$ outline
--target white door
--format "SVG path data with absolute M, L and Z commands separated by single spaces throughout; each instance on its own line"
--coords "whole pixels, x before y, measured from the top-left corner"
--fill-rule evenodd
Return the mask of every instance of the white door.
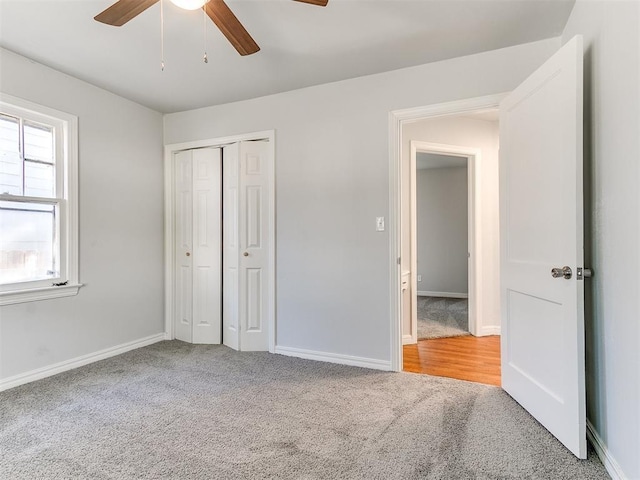
M 221 203 L 221 156 L 219 147 L 178 152 L 175 156 L 175 228 L 176 262 L 175 303 L 176 309 L 174 333 L 177 339 L 193 343 L 217 344 L 221 342 L 221 235 L 220 231 Z
M 184 151 L 176 154 L 174 158 L 175 204 L 175 274 L 174 299 L 175 297 L 174 335 L 176 339 L 188 342 L 192 342 L 192 298 L 193 292 L 192 283 L 193 279 L 192 258 L 192 195 L 193 191 L 192 168 L 192 155 L 190 151 Z
M 239 219 L 239 142 L 225 147 L 223 151 L 223 251 L 223 294 L 222 298 L 223 334 L 223 343 L 234 350 L 240 350 L 239 304 Z
M 584 312 L 584 282 L 577 274 L 583 267 L 583 209 L 582 150 L 583 46 L 581 37 L 574 37 L 504 100 L 500 107 L 500 179 L 502 358 L 502 387 L 579 458 L 586 458 L 585 421 Z M 552 268 L 571 268 L 571 278 L 552 278 Z
M 223 301 L 223 337 L 225 345 L 244 351 L 267 351 L 269 346 L 269 331 L 271 306 L 269 257 L 271 232 L 269 218 L 270 181 L 269 144 L 262 141 L 248 141 L 226 147 L 224 152 L 223 181 L 224 210 L 223 271 L 224 294 Z

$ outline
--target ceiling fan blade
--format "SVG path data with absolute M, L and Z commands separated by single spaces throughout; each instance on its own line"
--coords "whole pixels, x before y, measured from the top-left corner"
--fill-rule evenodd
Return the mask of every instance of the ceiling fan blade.
M 113 26 L 121 26 L 123 25 L 159 1 L 160 0 L 119 0 L 101 13 L 94 17 L 95 20 Z
M 253 54 L 260 50 L 260 48 L 253 39 L 223 0 L 209 0 L 202 8 L 225 36 L 232 45 L 238 52 L 242 56 Z
M 328 1 L 329 0 L 294 0 L 300 2 L 314 5 L 323 7 L 327 5 Z

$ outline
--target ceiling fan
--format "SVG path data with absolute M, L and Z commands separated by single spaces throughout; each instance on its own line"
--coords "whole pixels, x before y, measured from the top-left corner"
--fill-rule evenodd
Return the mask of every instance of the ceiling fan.
M 220 0 L 170 0 L 185 9 L 193 9 L 202 8 L 241 56 L 248 55 L 258 52 L 260 48 L 224 1 Z M 93 18 L 97 21 L 114 26 L 121 26 L 129 21 L 161 0 L 120 0 Z M 329 0 L 294 0 L 304 3 L 320 6 L 326 6 Z

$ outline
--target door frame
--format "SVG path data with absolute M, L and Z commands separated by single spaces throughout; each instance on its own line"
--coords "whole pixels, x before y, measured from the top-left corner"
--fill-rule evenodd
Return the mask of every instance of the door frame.
M 389 319 L 390 337 L 391 371 L 402 371 L 403 364 L 402 329 L 401 258 L 401 223 L 402 163 L 402 148 L 403 142 L 402 127 L 406 124 L 430 118 L 460 114 L 472 113 L 482 110 L 499 108 L 500 101 L 505 97 L 507 93 L 500 93 L 491 95 L 392 111 L 389 114 L 389 200 L 390 234 L 389 263 L 390 283 L 389 287 L 390 311 Z
M 410 198 L 411 218 L 410 222 L 411 282 L 411 343 L 417 343 L 417 299 L 418 295 L 417 280 L 417 246 L 418 242 L 417 233 L 417 153 L 428 153 L 466 158 L 467 180 L 467 248 L 469 261 L 467 269 L 468 291 L 468 323 L 470 333 L 476 336 L 480 334 L 482 323 L 482 309 L 478 307 L 482 297 L 480 290 L 482 286 L 477 275 L 482 271 L 481 258 L 475 253 L 482 251 L 481 244 L 481 225 L 476 222 L 480 202 L 476 201 L 481 192 L 480 178 L 481 166 L 481 149 L 421 141 L 411 140 L 410 165 Z M 404 335 L 403 344 L 408 339 Z
M 268 181 L 270 189 L 268 202 L 269 244 L 268 258 L 269 274 L 267 278 L 268 284 L 268 294 L 271 305 L 267 313 L 267 323 L 269 331 L 269 352 L 274 354 L 276 339 L 276 313 L 275 294 L 276 290 L 275 253 L 276 244 L 275 231 L 275 129 L 257 132 L 165 145 L 164 150 L 164 233 L 165 246 L 164 253 L 165 275 L 165 288 L 164 292 L 165 300 L 165 339 L 170 340 L 174 339 L 174 272 L 173 268 L 174 256 L 174 178 L 173 159 L 174 153 L 185 150 L 203 148 L 215 148 L 243 141 L 250 141 L 267 140 L 269 145 L 268 152 Z

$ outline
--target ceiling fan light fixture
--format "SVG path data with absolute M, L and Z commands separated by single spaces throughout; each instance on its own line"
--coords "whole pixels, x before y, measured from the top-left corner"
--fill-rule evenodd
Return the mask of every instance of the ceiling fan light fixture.
M 182 9 L 191 10 L 203 9 L 203 20 L 204 30 L 206 34 L 206 18 L 209 17 L 240 55 L 245 56 L 258 52 L 260 48 L 228 6 L 224 0 L 170 0 L 173 4 Z M 105 24 L 120 27 L 144 11 L 160 2 L 161 39 L 164 40 L 164 10 L 165 0 L 118 0 L 93 18 L 97 21 Z M 329 0 L 295 0 L 302 3 L 325 7 Z M 164 51 L 162 43 L 161 49 L 162 55 Z
M 172 3 L 180 8 L 187 10 L 195 10 L 203 7 L 210 0 L 170 0 Z

